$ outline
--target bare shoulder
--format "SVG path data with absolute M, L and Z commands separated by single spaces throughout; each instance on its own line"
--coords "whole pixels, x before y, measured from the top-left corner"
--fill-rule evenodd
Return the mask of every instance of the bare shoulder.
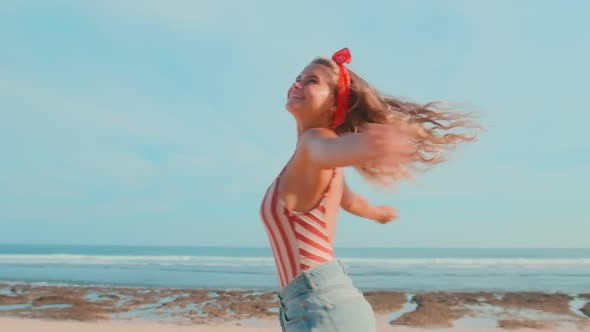
M 333 130 L 326 128 L 310 128 L 302 133 L 299 141 L 298 148 L 302 155 L 307 155 L 312 147 L 320 143 L 326 139 L 331 139 L 339 137 Z
M 296 163 L 306 168 L 315 168 L 313 160 L 310 157 L 310 152 L 314 147 L 321 143 L 323 139 L 337 138 L 338 136 L 333 130 L 326 128 L 311 128 L 304 131 L 301 135 L 298 142 L 297 151 L 294 157 Z

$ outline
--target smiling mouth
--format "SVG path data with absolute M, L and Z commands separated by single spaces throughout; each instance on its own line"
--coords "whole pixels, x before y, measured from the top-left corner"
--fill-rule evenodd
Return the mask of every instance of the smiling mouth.
M 289 99 L 293 98 L 294 99 L 299 99 L 301 100 L 306 99 L 302 96 L 296 95 L 293 94 L 289 96 Z

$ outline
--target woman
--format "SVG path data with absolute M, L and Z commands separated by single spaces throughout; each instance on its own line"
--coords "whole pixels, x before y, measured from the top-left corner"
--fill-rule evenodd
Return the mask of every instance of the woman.
M 432 165 L 442 161 L 446 151 L 460 143 L 475 140 L 475 136 L 451 133 L 450 129 L 474 127 L 467 119 L 469 115 L 439 111 L 434 103 L 419 105 L 380 95 L 375 89 L 345 66 L 351 60 L 350 51 L 346 48 L 335 53 L 332 58 L 317 58 L 304 68 L 288 91 L 286 107 L 296 120 L 298 140 L 295 152 L 266 193 L 262 202 L 261 215 L 273 252 L 281 289 L 278 295 L 280 306 L 280 320 L 283 331 L 376 331 L 375 316 L 363 293 L 354 286 L 344 265 L 335 257 L 333 247 L 339 207 L 353 214 L 385 224 L 397 217 L 393 207 L 386 206 L 374 206 L 362 197 L 352 192 L 345 182 L 342 167 L 353 166 L 370 182 L 388 187 L 398 180 L 411 177 L 418 165 Z

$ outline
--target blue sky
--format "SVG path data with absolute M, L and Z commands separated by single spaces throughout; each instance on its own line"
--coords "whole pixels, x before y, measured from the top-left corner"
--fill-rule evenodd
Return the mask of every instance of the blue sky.
M 479 141 L 457 149 L 446 163 L 389 193 L 366 185 L 353 170 L 345 170 L 352 186 L 377 204 L 391 204 L 398 208 L 400 219 L 386 226 L 341 213 L 336 246 L 405 247 L 589 247 L 590 144 L 587 90 L 590 85 L 590 24 L 587 19 L 589 2 L 521 1 L 303 1 L 283 3 L 276 1 L 16 1 L 0 1 L 0 152 L 2 159 L 0 181 L 0 243 L 29 243 L 268 246 L 267 237 L 257 214 L 261 196 L 293 151 L 296 137 L 293 119 L 284 109 L 286 89 L 302 68 L 317 55 L 327 55 L 347 45 L 354 56 L 350 67 L 384 92 L 414 101 L 448 100 L 468 105 L 480 113 L 479 121 L 487 128 Z

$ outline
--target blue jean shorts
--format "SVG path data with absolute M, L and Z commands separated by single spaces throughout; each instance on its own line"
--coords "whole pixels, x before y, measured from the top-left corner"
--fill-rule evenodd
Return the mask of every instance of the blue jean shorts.
M 302 272 L 278 293 L 279 303 L 279 318 L 283 332 L 376 332 L 376 320 L 373 310 L 361 291 L 354 286 L 345 266 L 340 260 L 334 259 Z

